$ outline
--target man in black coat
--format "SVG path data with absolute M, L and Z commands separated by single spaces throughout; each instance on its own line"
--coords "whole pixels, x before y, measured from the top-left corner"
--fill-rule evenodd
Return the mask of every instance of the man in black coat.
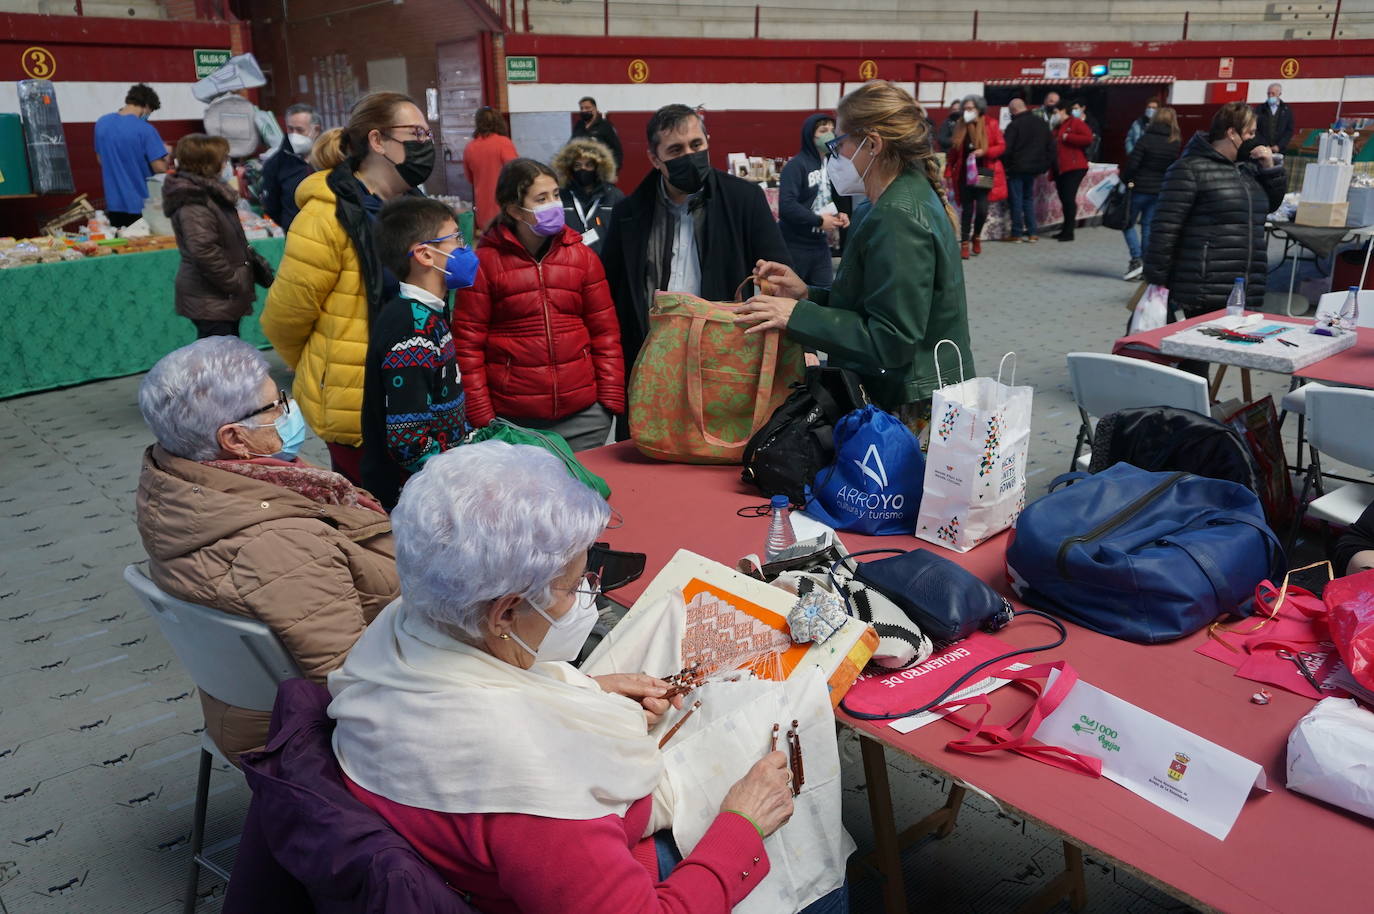
M 1263 144 L 1280 153 L 1287 149 L 1292 139 L 1295 128 L 1295 123 L 1291 108 L 1281 98 L 1282 88 L 1280 84 L 1274 83 L 1268 86 L 1266 102 L 1256 106 L 1255 111 L 1257 118 L 1257 138 Z
M 1187 318 L 1224 308 L 1236 278 L 1246 278 L 1247 308 L 1262 309 L 1268 265 L 1264 226 L 1266 214 L 1278 208 L 1287 187 L 1282 168 L 1274 166 L 1271 148 L 1257 144 L 1254 112 L 1242 102 L 1231 102 L 1218 109 L 1208 133 L 1194 134 L 1179 160 L 1166 171 L 1153 218 L 1144 269 L 1145 281 L 1169 289 L 1171 320 L 1178 308 Z
M 670 105 L 658 110 L 647 124 L 647 137 L 652 170 L 627 198 L 614 208 L 601 256 L 619 320 L 625 365 L 631 369 L 647 334 L 649 308 L 656 290 L 685 292 L 713 301 L 731 301 L 738 285 L 752 273 L 759 259 L 791 264 L 791 259 L 763 192 L 757 185 L 712 168 L 708 156 L 708 140 L 697 114 L 686 105 Z
M 1018 242 L 1033 242 L 1038 240 L 1038 228 L 1035 217 L 1035 201 L 1034 186 L 1037 178 L 1048 171 L 1054 162 L 1054 140 L 1050 125 L 1028 109 L 1024 100 L 1016 98 L 1009 103 L 1010 121 L 1004 132 L 1006 147 L 1001 159 L 1006 173 L 1011 211 L 1011 235 Z
M 288 230 L 298 211 L 294 195 L 299 183 L 315 171 L 305 157 L 321 132 L 321 120 L 313 107 L 305 104 L 295 104 L 287 108 L 285 114 L 286 132 L 278 149 L 262 166 L 261 199 L 265 213 L 284 230 Z
M 606 117 L 600 113 L 595 100 L 591 97 L 583 97 L 579 102 L 579 120 L 572 128 L 571 139 L 587 138 L 596 140 L 607 146 L 611 151 L 618 171 L 623 164 L 623 149 L 616 129 Z

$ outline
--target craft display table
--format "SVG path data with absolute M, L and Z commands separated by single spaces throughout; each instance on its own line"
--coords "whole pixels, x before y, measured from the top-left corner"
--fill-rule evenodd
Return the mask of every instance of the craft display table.
M 907 911 L 899 854 L 903 842 L 954 828 L 964 787 L 955 785 L 948 803 L 900 835 L 893 817 L 884 752 L 897 751 L 962 785 L 968 784 L 994 797 L 1002 806 L 1064 837 L 1067 870 L 1033 901 L 1046 908 L 1065 896 L 1076 909 L 1085 902 L 1081 852 L 1113 861 L 1188 904 L 1206 910 L 1267 914 L 1368 909 L 1367 862 L 1374 854 L 1374 829 L 1369 822 L 1284 789 L 1286 736 L 1315 702 L 1277 689 L 1267 707 L 1249 703 L 1255 684 L 1234 676 L 1231 668 L 1193 653 L 1205 632 L 1172 644 L 1143 646 L 1112 639 L 1067 623 L 1070 637 L 1062 648 L 1034 656 L 1036 661 L 1068 659 L 1083 679 L 1263 765 L 1274 793 L 1251 796 L 1226 841 L 1218 840 L 1106 779 L 1093 779 L 1002 752 L 1000 757 L 972 757 L 946 751 L 945 744 L 963 732 L 943 720 L 903 736 L 883 723 L 838 718 L 861 734 L 867 785 L 888 914 Z M 667 464 L 644 458 L 627 442 L 579 454 L 586 466 L 609 481 L 612 505 L 625 517 L 623 525 L 604 534 L 613 547 L 648 553 L 645 575 L 612 595 L 630 603 L 680 547 L 730 565 L 747 553 L 763 552 L 767 517 L 738 518 L 737 509 L 766 501 L 740 481 L 739 468 Z M 848 549 L 924 547 L 952 559 L 1008 596 L 1003 562 L 1009 534 L 1002 534 L 963 556 L 901 536 L 873 538 L 841 533 Z M 1029 616 L 1015 621 L 997 636 L 1018 647 L 1042 643 L 1053 630 Z M 993 695 L 993 721 L 1008 719 L 1030 700 L 1022 693 L 1005 688 Z
M 174 280 L 180 261 L 179 251 L 172 250 L 112 255 L 69 262 L 18 267 L 0 271 L 0 291 L 5 329 L 0 338 L 0 398 L 147 371 L 161 356 L 196 339 L 195 326 L 174 311 Z M 258 346 L 268 346 L 257 323 L 267 291 L 259 288 L 255 312 L 241 323 L 242 338 Z M 274 267 L 281 260 L 285 238 L 270 238 L 250 242 Z
M 1226 316 L 1223 309 L 1154 329 L 1116 339 L 1112 349 L 1113 354 L 1133 356 L 1173 365 L 1181 358 L 1200 358 L 1216 362 L 1222 366 L 1212 382 L 1212 396 L 1214 401 L 1227 365 L 1237 365 L 1247 370 L 1247 361 L 1253 362 L 1254 356 L 1242 352 L 1246 347 L 1235 344 L 1218 343 L 1217 349 L 1206 355 L 1171 354 L 1165 344 L 1166 338 Z M 1281 364 L 1264 370 L 1285 371 L 1293 375 L 1294 382 L 1314 380 L 1335 382 L 1357 387 L 1374 388 L 1374 328 L 1357 328 L 1353 342 L 1340 343 L 1344 348 L 1311 362 L 1291 363 L 1286 370 Z M 1263 323 L 1291 323 L 1303 325 L 1299 334 L 1309 336 L 1305 329 L 1313 324 L 1311 319 L 1266 314 Z M 1243 374 L 1243 395 L 1248 403 L 1253 400 L 1248 381 L 1248 374 Z M 1274 342 L 1261 344 L 1267 354 L 1286 347 Z M 1283 335 L 1297 341 L 1297 336 L 1291 333 Z

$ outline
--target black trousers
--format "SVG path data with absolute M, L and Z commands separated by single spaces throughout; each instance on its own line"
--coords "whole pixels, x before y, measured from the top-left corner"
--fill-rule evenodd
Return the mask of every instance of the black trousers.
M 793 243 L 789 241 L 787 247 L 792 258 L 794 270 L 807 285 L 827 289 L 833 284 L 833 261 L 828 244 L 818 245 L 808 245 Z
M 197 338 L 201 339 L 214 336 L 240 336 L 240 319 L 233 320 L 192 320 L 197 329 Z
M 1086 173 L 1086 169 L 1080 169 L 1058 174 L 1055 179 L 1056 186 L 1064 216 L 1064 220 L 1059 235 L 1064 238 L 1073 239 L 1075 230 L 1077 215 L 1076 195 Z
M 988 216 L 990 189 L 982 189 L 966 184 L 961 184 L 959 190 L 959 200 L 961 208 L 961 241 L 968 241 L 981 236 Z

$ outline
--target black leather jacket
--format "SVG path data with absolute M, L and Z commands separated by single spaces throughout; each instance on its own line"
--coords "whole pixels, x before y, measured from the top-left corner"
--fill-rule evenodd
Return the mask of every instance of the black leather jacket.
M 1286 188 L 1282 167 L 1260 172 L 1254 162 L 1234 163 L 1213 149 L 1203 133 L 1194 134 L 1180 159 L 1166 171 L 1152 225 L 1144 272 L 1147 282 L 1169 288 L 1171 301 L 1181 307 L 1186 317 L 1224 308 L 1236 277 L 1246 277 L 1247 307 L 1259 310 L 1263 301 L 1267 271 L 1265 216 L 1279 206 Z

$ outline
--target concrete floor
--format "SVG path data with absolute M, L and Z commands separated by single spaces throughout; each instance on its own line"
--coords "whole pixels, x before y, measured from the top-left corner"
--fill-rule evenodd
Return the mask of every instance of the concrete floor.
M 119 576 L 125 564 L 145 558 L 131 516 L 140 454 L 150 440 L 136 408 L 137 376 L 0 401 L 0 807 L 0 914 L 64 912 L 157 912 L 179 910 L 185 869 L 201 717 L 193 686 Z M 1134 287 L 1119 280 L 1127 256 L 1118 233 L 1087 228 L 1072 245 L 1045 239 L 1035 246 L 992 243 L 966 267 L 975 355 L 980 373 L 992 372 L 1004 351 L 1017 351 L 1017 380 L 1036 388 L 1028 497 L 1037 497 L 1054 475 L 1067 469 L 1078 420 L 1067 386 L 1063 355 L 1076 350 L 1106 351 L 1126 326 L 1125 302 Z M 1051 836 L 974 796 L 950 838 L 911 850 L 905 858 L 912 909 L 957 912 L 1009 912 L 1059 870 L 1059 845 Z M 1090 911 L 1102 912 L 1178 910 L 1182 906 L 1104 861 L 1089 861 Z M 229 864 L 248 794 L 240 775 L 224 768 L 213 775 L 208 841 L 218 844 L 217 858 Z M 907 759 L 891 762 L 899 821 L 913 821 L 938 805 L 949 787 Z M 846 764 L 846 823 L 862 847 L 871 841 L 857 758 Z M 878 911 L 878 885 L 872 878 L 853 885 L 853 911 Z M 218 911 L 223 887 L 209 876 L 202 878 L 200 911 Z M 1257 393 L 1282 394 L 1287 378 L 1261 374 Z M 326 462 L 323 444 L 312 438 L 303 452 L 311 461 Z

